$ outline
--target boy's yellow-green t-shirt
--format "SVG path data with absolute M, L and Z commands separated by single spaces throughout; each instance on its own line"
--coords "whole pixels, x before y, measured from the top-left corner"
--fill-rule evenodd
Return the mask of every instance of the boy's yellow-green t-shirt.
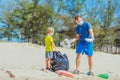
M 54 49 L 54 48 L 52 44 L 53 40 L 52 36 L 48 35 L 45 37 L 45 47 L 46 51 L 52 52 Z

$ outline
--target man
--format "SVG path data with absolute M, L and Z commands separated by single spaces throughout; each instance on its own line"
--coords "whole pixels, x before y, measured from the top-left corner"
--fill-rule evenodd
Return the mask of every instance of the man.
M 87 74 L 88 75 L 93 75 L 92 68 L 92 60 L 93 52 L 93 48 L 94 34 L 91 26 L 88 22 L 84 22 L 82 19 L 82 17 L 77 15 L 76 17 L 75 15 L 75 22 L 78 24 L 76 28 L 76 39 L 78 42 L 76 46 L 76 54 L 77 52 L 76 61 L 76 70 L 72 73 L 78 74 L 79 72 L 80 62 L 82 54 L 84 54 L 85 53 L 88 57 L 88 62 L 89 70 Z

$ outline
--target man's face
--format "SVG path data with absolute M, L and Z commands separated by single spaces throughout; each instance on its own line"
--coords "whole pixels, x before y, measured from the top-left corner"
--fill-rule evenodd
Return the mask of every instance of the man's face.
M 78 17 L 78 19 L 75 19 L 75 22 L 78 23 L 82 21 L 82 18 Z

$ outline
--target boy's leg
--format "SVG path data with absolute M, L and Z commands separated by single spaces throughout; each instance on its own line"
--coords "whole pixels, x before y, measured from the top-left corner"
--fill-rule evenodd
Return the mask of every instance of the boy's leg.
M 48 66 L 48 60 L 46 58 L 46 69 Z
M 51 59 L 49 57 L 47 60 L 47 68 L 50 69 L 51 67 Z
M 49 68 L 47 69 L 51 68 L 51 60 L 53 57 L 53 52 L 46 52 L 46 68 Z
M 76 70 L 79 70 L 81 59 L 82 54 L 80 53 L 78 53 L 76 57 Z
M 51 65 L 50 63 L 51 59 L 47 58 L 46 61 L 46 69 L 49 69 Z

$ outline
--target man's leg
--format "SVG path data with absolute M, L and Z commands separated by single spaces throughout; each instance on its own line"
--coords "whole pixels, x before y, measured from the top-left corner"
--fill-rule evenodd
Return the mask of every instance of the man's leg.
M 81 59 L 82 54 L 80 53 L 78 53 L 76 57 L 76 70 L 79 70 Z
M 92 56 L 88 56 L 88 60 L 89 72 L 92 72 L 93 63 L 92 60 Z

